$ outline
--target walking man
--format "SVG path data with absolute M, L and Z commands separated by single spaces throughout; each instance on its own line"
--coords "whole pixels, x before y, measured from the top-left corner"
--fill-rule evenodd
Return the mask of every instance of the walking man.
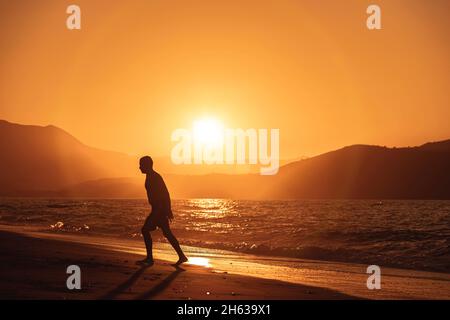
M 177 253 L 179 257 L 178 261 L 174 264 L 177 266 L 189 260 L 188 259 L 182 250 L 178 241 L 173 234 L 170 228 L 169 222 L 173 220 L 173 214 L 171 208 L 171 202 L 169 193 L 165 183 L 160 174 L 153 170 L 153 159 L 149 156 L 145 156 L 140 159 L 140 169 L 143 174 L 146 174 L 145 186 L 149 203 L 153 209 L 147 218 L 142 229 L 142 233 L 144 238 L 147 254 L 146 258 L 136 263 L 150 266 L 154 264 L 152 249 L 152 240 L 150 232 L 155 230 L 159 227 Z

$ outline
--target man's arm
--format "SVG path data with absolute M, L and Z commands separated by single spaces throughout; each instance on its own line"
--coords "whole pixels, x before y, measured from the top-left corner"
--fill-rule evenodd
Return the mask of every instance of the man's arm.
M 149 205 L 152 206 L 152 205 L 149 193 L 147 191 L 147 197 Z
M 171 222 L 174 218 L 172 210 L 169 210 L 168 217 L 169 221 Z

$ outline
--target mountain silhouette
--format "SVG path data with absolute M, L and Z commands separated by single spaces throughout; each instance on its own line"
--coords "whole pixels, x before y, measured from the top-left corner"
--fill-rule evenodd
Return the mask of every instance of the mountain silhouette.
M 135 159 L 124 154 L 116 152 L 104 151 L 86 146 L 65 131 L 54 126 L 46 126 L 20 125 L 0 120 L 0 173 L 1 177 L 0 188 L 0 195 L 25 195 L 32 194 L 37 191 L 58 189 L 71 184 L 79 183 L 88 180 L 110 177 L 121 177 L 135 175 L 136 168 Z
M 279 173 L 274 176 L 261 176 L 256 174 L 238 175 L 213 174 L 203 175 L 165 175 L 166 181 L 175 198 L 221 198 L 244 199 L 408 199 L 450 199 L 450 139 L 417 147 L 407 148 L 389 148 L 376 146 L 358 145 L 350 146 L 307 159 L 294 162 L 280 168 Z M 67 190 L 64 195 L 122 197 L 124 190 L 128 190 L 131 197 L 141 197 L 142 179 L 130 179 L 124 180 L 112 179 L 108 181 L 92 181 Z
M 276 198 L 360 198 L 399 199 L 450 199 L 450 140 L 428 143 L 418 147 L 400 148 L 392 148 L 363 145 L 354 145 L 284 166 L 271 184 L 270 196 Z
M 358 199 L 450 199 L 450 140 L 428 143 L 417 147 L 397 148 L 363 145 L 354 145 L 306 159 L 295 161 L 281 167 L 278 174 L 274 176 L 261 176 L 257 174 L 211 174 L 193 175 L 169 174 L 161 169 L 173 198 L 222 198 L 245 199 L 303 199 L 307 198 Z M 19 125 L 0 120 L 0 195 L 5 196 L 105 197 L 110 198 L 144 198 L 142 178 L 137 171 L 137 159 L 118 152 L 104 151 L 86 146 L 66 132 L 53 126 L 46 127 Z M 159 161 L 155 159 L 156 167 Z

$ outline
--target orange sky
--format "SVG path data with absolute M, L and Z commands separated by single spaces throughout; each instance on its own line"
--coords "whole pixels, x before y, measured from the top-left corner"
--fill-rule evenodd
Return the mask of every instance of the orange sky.
M 312 155 L 350 144 L 359 143 L 405 146 L 419 144 L 426 141 L 450 138 L 449 69 L 450 0 L 338 1 L 332 0 L 252 1 L 238 0 L 150 0 L 144 1 L 76 0 L 82 11 L 82 31 L 66 30 L 66 8 L 72 1 L 0 1 L 0 118 L 15 122 L 31 124 L 53 124 L 67 130 L 88 145 L 135 154 L 168 155 L 171 147 L 170 134 L 175 128 L 190 127 L 193 120 L 204 115 L 216 116 L 231 128 L 280 128 L 280 153 L 282 158 Z M 366 8 L 371 2 L 381 5 L 383 31 L 368 31 L 365 26 Z

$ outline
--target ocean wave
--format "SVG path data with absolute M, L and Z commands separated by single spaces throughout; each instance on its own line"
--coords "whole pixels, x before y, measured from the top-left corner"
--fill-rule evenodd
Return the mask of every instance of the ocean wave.
M 392 252 L 387 256 L 382 250 L 370 250 L 350 248 L 334 247 L 336 248 L 315 246 L 300 246 L 296 248 L 288 247 L 273 247 L 263 244 L 258 245 L 256 244 L 242 243 L 236 244 L 190 240 L 186 240 L 183 244 L 193 246 L 240 252 L 250 254 L 279 257 L 344 262 L 350 262 L 362 264 L 375 264 L 390 267 L 420 269 L 441 272 L 450 272 L 450 246 L 443 247 L 435 252 L 430 252 L 428 257 L 433 256 L 432 260 L 428 259 L 426 254 L 418 249 L 415 253 L 411 252 L 406 257 L 402 251 Z
M 363 263 L 444 271 L 450 271 L 450 201 L 383 201 L 381 205 L 376 201 L 307 200 L 303 201 L 242 201 L 218 199 L 173 200 L 173 208 L 175 219 L 172 228 L 182 244 L 264 255 Z M 49 232 L 88 233 L 117 237 L 141 237 L 140 230 L 149 210 L 146 202 L 142 200 L 94 200 L 10 199 L 0 199 L 0 221 L 7 224 L 36 225 Z M 165 241 L 159 232 L 155 237 Z

